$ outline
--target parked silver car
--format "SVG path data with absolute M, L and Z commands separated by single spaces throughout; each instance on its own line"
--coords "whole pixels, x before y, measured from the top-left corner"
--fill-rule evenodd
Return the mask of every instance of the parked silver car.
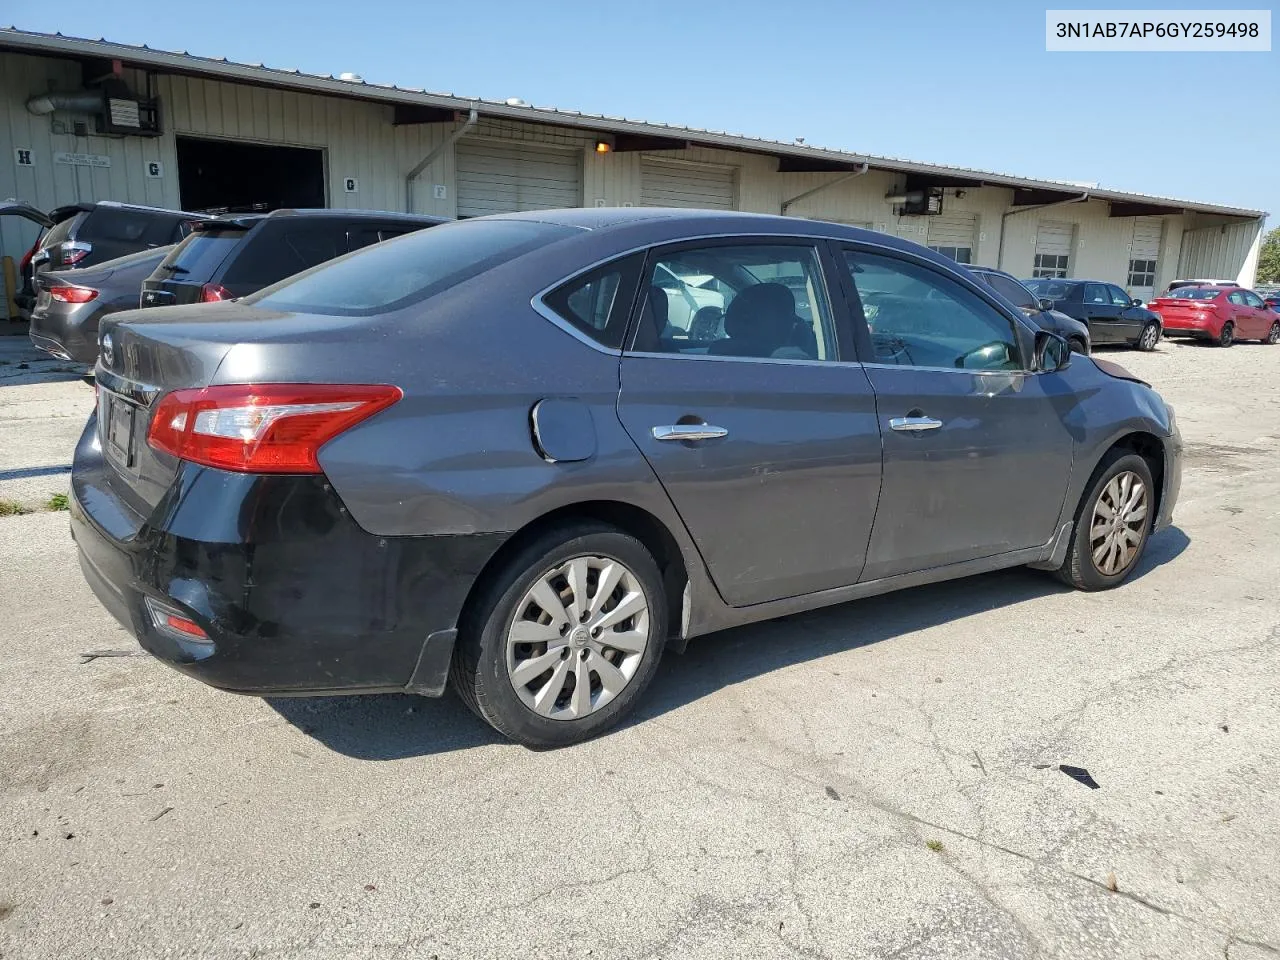
M 905 241 L 835 224 L 766 216 L 666 210 L 570 210 L 492 217 L 447 224 L 362 249 L 235 302 L 123 313 L 104 321 L 97 375 L 101 398 L 75 453 L 71 521 L 87 579 L 103 603 L 159 658 L 216 687 L 257 694 L 406 691 L 438 696 L 450 677 L 465 702 L 507 737 L 538 747 L 569 744 L 613 726 L 635 706 L 665 650 L 712 631 L 952 577 L 1027 564 L 1087 591 L 1117 586 L 1136 570 L 1149 536 L 1169 524 L 1181 480 L 1181 443 L 1172 412 L 1153 389 L 1111 364 L 1078 355 L 952 261 Z M 723 318 L 696 328 L 670 323 L 670 279 L 710 289 L 723 296 Z

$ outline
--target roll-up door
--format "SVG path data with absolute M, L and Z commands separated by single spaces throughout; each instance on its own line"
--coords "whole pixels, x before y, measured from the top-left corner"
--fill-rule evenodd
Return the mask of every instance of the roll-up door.
M 669 162 L 644 158 L 641 163 L 641 205 L 648 207 L 682 207 L 733 210 L 734 206 L 735 169 L 731 167 Z
M 462 141 L 456 147 L 457 214 L 461 218 L 506 212 L 582 206 L 582 156 L 578 150 L 560 150 L 521 143 L 483 140 Z
M 1043 220 L 1039 222 L 1037 229 L 1033 277 L 1043 277 L 1064 278 L 1069 276 L 1071 248 L 1074 234 L 1074 223 Z
M 1127 288 L 1130 295 L 1145 300 L 1151 299 L 1154 295 L 1163 224 L 1160 218 L 1150 217 L 1135 218 L 1128 268 Z
M 976 247 L 977 221 L 977 214 L 957 214 L 933 216 L 928 219 L 927 244 L 929 248 L 950 257 L 960 263 L 973 263 L 973 254 Z

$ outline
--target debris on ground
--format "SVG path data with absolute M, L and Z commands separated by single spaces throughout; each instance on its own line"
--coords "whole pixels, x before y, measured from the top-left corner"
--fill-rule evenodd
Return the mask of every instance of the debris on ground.
M 99 658 L 127 657 L 144 656 L 144 652 L 140 650 L 111 650 L 98 650 L 85 652 L 80 654 L 81 660 L 81 665 L 91 662 Z
M 1084 768 L 1060 764 L 1058 768 L 1061 772 L 1092 789 L 1100 789 L 1100 785 L 1091 775 L 1088 770 Z
M 149 822 L 155 822 L 174 810 L 173 806 L 167 806 L 153 816 L 149 818 Z

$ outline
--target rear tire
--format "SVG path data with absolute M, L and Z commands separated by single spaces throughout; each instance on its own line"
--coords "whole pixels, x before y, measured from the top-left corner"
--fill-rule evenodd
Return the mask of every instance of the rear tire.
M 1223 327 L 1216 341 L 1217 345 L 1224 348 L 1232 346 L 1234 342 L 1234 326 L 1232 322 L 1228 321 Z
M 665 644 L 668 620 L 663 580 L 654 558 L 638 539 L 599 522 L 577 522 L 552 528 L 526 545 L 489 579 L 463 616 L 451 670 L 451 682 L 465 703 L 499 733 L 525 746 L 542 749 L 571 745 L 592 738 L 619 722 L 638 701 L 656 671 Z M 620 619 L 609 620 L 618 611 L 635 611 Z
M 1274 345 L 1280 342 L 1280 321 L 1275 321 L 1271 326 L 1268 335 L 1263 341 L 1265 344 Z
M 1056 575 L 1067 584 L 1083 591 L 1105 590 L 1117 586 L 1130 576 L 1143 555 L 1154 520 L 1156 492 L 1150 467 L 1142 457 L 1130 451 L 1116 449 L 1108 453 L 1099 465 L 1077 509 L 1068 554 Z
M 1154 351 L 1160 339 L 1160 331 L 1159 324 L 1150 321 L 1143 329 L 1135 345 L 1138 350 L 1146 352 Z

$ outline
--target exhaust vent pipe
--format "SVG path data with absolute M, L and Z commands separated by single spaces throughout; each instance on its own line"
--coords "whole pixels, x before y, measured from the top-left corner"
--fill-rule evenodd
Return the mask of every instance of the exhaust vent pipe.
M 51 92 L 34 96 L 25 103 L 29 112 L 38 116 L 48 115 L 58 111 L 81 113 L 102 113 L 104 103 L 104 96 L 101 90 L 81 90 L 68 92 Z

